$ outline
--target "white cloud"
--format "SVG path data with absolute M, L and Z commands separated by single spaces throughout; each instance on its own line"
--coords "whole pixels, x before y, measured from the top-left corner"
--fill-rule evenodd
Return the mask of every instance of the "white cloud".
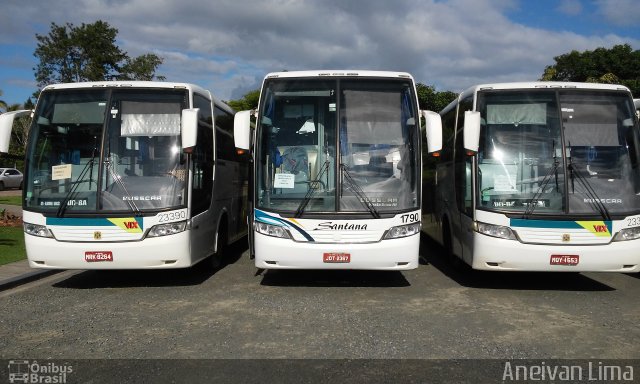
M 640 6 L 637 0 L 596 0 L 596 4 L 600 13 L 605 17 L 606 21 L 614 25 L 623 26 L 631 26 L 635 25 L 637 26 L 640 21 Z
M 575 16 L 580 14 L 583 10 L 582 3 L 578 0 L 561 0 L 557 8 L 560 12 L 571 16 Z
M 515 0 L 456 0 L 446 1 L 376 0 L 361 2 L 338 0 L 193 0 L 189 1 L 169 0 L 55 0 L 50 12 L 41 12 L 41 5 L 20 0 L 5 0 L 0 18 L 0 36 L 10 37 L 13 29 L 19 29 L 21 36 L 31 40 L 35 50 L 34 33 L 46 34 L 52 21 L 59 25 L 68 22 L 78 25 L 103 20 L 119 30 L 118 44 L 132 56 L 153 52 L 165 59 L 158 72 L 171 81 L 190 81 L 209 88 L 222 99 L 237 98 L 239 92 L 256 88 L 266 72 L 282 70 L 347 68 L 409 71 L 419 82 L 436 85 L 437 89 L 457 91 L 479 82 L 534 80 L 540 77 L 546 65 L 554 64 L 553 57 L 574 50 L 583 50 L 623 43 L 639 48 L 640 41 L 611 34 L 587 36 L 569 32 L 557 32 L 529 27 L 510 21 L 506 15 L 523 4 Z M 637 6 L 631 6 L 632 0 L 598 1 L 601 12 L 614 21 L 619 19 L 611 8 L 624 9 L 627 18 L 637 22 Z M 579 2 L 565 0 L 560 6 L 564 13 L 578 12 Z

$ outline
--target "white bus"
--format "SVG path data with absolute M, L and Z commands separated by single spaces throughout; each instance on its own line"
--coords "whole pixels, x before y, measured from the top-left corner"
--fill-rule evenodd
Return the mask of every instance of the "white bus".
M 467 89 L 441 112 L 444 144 L 440 159 L 431 165 L 423 189 L 434 188 L 434 203 L 423 211 L 423 230 L 442 244 L 453 261 L 461 259 L 475 269 L 503 271 L 590 271 L 635 272 L 640 270 L 640 142 L 638 121 L 630 91 L 623 86 L 585 83 L 529 82 L 478 85 Z
M 237 154 L 233 138 L 233 109 L 212 97 L 210 92 L 192 84 L 160 82 L 92 82 L 52 85 L 43 89 L 35 110 L 0 115 L 0 152 L 7 152 L 13 117 L 32 112 L 32 118 L 26 152 L 23 195 L 23 217 L 27 257 L 31 267 L 49 269 L 159 269 L 188 267 L 211 255 L 215 265 L 224 246 L 246 234 L 245 216 L 248 181 L 248 155 Z
M 253 148 L 254 163 L 252 191 L 249 204 L 250 252 L 258 269 L 356 269 L 403 270 L 418 267 L 421 197 L 421 158 L 420 117 L 413 78 L 408 73 L 365 71 L 300 71 L 271 73 L 266 76 L 262 86 L 258 110 L 237 112 L 235 120 L 236 146 L 245 149 Z M 438 150 L 441 142 L 440 126 L 429 125 L 429 153 Z M 255 131 L 250 128 L 250 115 L 257 117 Z M 437 113 L 426 117 L 439 122 Z

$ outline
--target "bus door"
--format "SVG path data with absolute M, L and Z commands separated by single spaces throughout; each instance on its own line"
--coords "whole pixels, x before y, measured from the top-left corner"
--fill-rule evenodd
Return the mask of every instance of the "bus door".
M 473 156 L 468 155 L 466 150 L 464 149 L 461 128 L 456 136 L 454 164 L 454 175 L 455 203 L 457 207 L 457 219 L 459 223 L 457 236 L 459 241 L 460 249 L 458 255 L 462 257 L 467 262 L 471 263 L 473 244 L 474 231 L 473 226 L 474 221 L 473 208 L 473 192 L 472 188 L 473 184 Z

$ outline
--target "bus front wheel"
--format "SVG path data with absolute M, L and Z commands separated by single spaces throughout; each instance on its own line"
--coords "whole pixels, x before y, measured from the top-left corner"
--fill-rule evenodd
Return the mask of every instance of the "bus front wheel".
M 216 235 L 216 251 L 210 258 L 210 265 L 212 269 L 218 269 L 223 263 L 228 246 L 228 235 L 226 227 L 226 219 L 227 218 L 223 217 L 220 222 Z
M 448 264 L 455 269 L 458 270 L 462 269 L 464 262 L 458 257 L 454 254 L 453 247 L 453 237 L 451 233 L 450 227 L 447 218 L 443 222 L 443 240 L 444 256 Z

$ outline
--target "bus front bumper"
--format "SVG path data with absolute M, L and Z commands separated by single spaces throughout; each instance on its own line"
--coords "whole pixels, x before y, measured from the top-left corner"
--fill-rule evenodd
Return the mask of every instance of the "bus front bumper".
M 419 263 L 419 250 L 420 238 L 419 234 L 398 239 L 384 240 L 373 243 L 330 243 L 296 242 L 292 240 L 273 237 L 255 233 L 255 267 L 263 269 L 342 269 L 365 270 L 408 270 L 417 268 Z
M 622 272 L 627 273 L 640 271 L 640 240 L 621 241 L 602 245 L 563 246 L 538 244 L 528 244 L 476 234 L 474 238 L 472 268 L 480 270 L 525 271 L 591 272 Z
M 81 242 L 61 242 L 54 239 L 26 235 L 25 242 L 29 267 L 43 269 L 99 269 L 103 270 L 114 269 L 164 269 L 187 268 L 194 264 L 190 252 L 188 230 L 178 234 L 154 238 L 148 238 L 142 241 L 126 242 L 97 242 L 93 243 Z M 89 255 L 97 253 L 109 256 L 92 260 Z

